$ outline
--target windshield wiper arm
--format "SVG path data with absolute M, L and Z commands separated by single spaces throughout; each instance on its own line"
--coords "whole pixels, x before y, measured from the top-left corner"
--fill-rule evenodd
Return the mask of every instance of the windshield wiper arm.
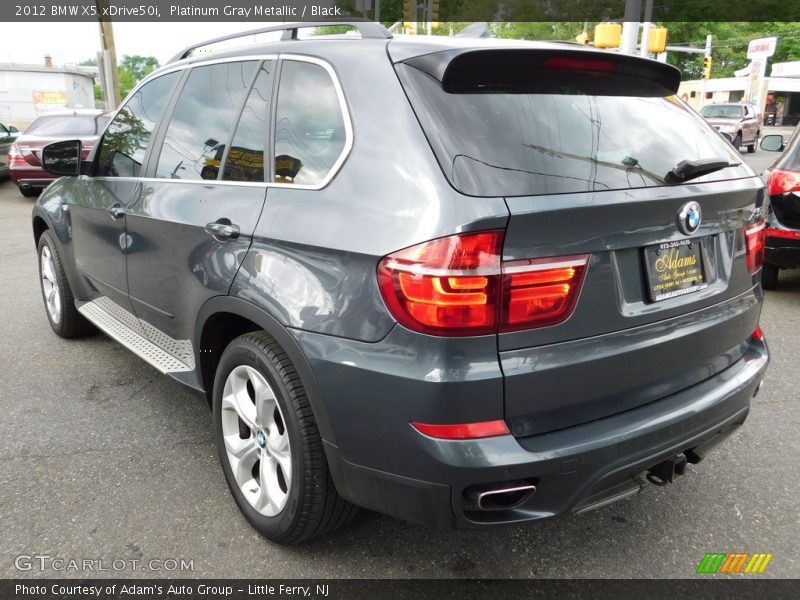
M 672 184 L 677 184 L 729 167 L 738 166 L 742 163 L 731 163 L 722 159 L 715 158 L 711 159 L 703 159 L 691 161 L 684 160 L 666 174 L 664 178 L 665 183 Z

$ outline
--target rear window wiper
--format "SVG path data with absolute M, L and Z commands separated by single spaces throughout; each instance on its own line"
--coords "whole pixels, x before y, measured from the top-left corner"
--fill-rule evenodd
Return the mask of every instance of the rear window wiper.
M 729 167 L 738 166 L 742 163 L 732 163 L 728 161 L 716 158 L 711 159 L 701 159 L 692 161 L 684 160 L 677 165 L 664 176 L 665 183 L 670 184 L 678 184 Z

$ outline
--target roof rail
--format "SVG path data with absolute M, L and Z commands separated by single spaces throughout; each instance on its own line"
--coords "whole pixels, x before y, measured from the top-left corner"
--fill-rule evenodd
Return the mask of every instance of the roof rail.
M 389 39 L 394 36 L 380 23 L 365 19 L 358 20 L 341 21 L 337 20 L 284 23 L 214 38 L 186 47 L 169 60 L 167 64 L 184 59 L 194 50 L 201 47 L 216 43 L 247 36 L 279 31 L 283 32 L 280 40 L 298 40 L 298 30 L 305 28 L 346 25 L 355 28 L 361 35 L 362 39 Z

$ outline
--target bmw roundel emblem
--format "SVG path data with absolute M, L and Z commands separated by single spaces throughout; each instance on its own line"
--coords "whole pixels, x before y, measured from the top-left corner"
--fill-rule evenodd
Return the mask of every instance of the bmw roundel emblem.
M 700 205 L 696 202 L 689 202 L 682 207 L 678 214 L 677 221 L 680 231 L 687 235 L 694 233 L 700 227 L 702 216 Z

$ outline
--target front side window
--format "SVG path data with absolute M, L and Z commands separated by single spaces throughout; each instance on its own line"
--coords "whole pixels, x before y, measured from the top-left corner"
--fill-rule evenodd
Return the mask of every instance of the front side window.
M 225 63 L 197 67 L 193 69 L 180 95 L 165 135 L 156 171 L 156 177 L 187 180 L 217 180 L 221 164 L 244 100 L 249 91 L 259 65 L 257 61 Z
M 142 163 L 154 129 L 164 112 L 180 75 L 177 71 L 154 79 L 142 86 L 118 113 L 105 132 L 98 155 L 97 176 L 110 176 L 133 177 L 141 175 Z
M 308 185 L 320 185 L 331 171 L 344 150 L 347 137 L 341 103 L 332 79 L 326 69 L 316 64 L 291 60 L 285 60 L 282 65 L 276 110 L 275 135 L 275 182 L 280 183 Z

